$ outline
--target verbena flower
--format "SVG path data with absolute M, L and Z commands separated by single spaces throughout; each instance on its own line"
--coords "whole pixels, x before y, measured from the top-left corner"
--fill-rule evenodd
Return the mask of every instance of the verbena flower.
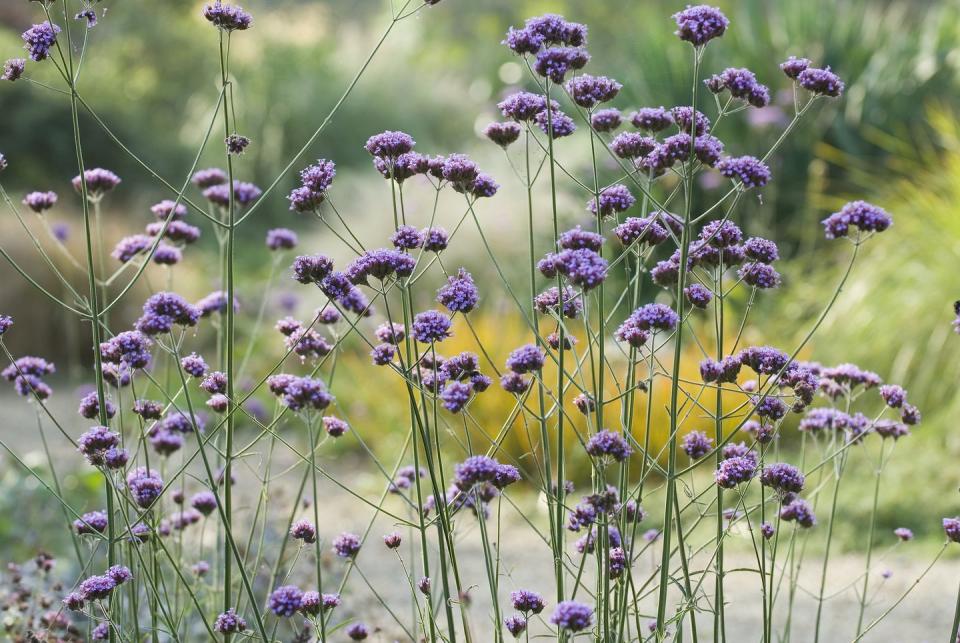
M 203 196 L 212 203 L 223 208 L 228 208 L 232 195 L 236 204 L 242 206 L 248 205 L 261 196 L 262 190 L 257 186 L 251 183 L 234 180 L 232 186 L 232 190 L 227 184 L 216 184 L 203 190 Z
M 203 12 L 204 17 L 212 24 L 218 28 L 228 32 L 236 30 L 246 30 L 252 26 L 252 16 L 240 7 L 228 4 L 223 4 L 221 0 L 217 0 L 214 4 L 205 6 Z
M 628 209 L 634 204 L 636 200 L 627 187 L 621 184 L 616 184 L 601 191 L 598 197 L 590 200 L 587 204 L 589 211 L 596 215 L 604 217 L 609 217 Z
M 771 174 L 766 164 L 752 156 L 743 156 L 739 157 L 727 157 L 715 165 L 723 176 L 736 180 L 742 184 L 744 188 L 764 187 L 771 179 Z
M 78 587 L 79 592 L 86 601 L 100 600 L 109 596 L 115 588 L 117 584 L 112 578 L 106 575 L 95 575 L 89 577 L 80 583 Z
M 628 246 L 635 242 L 657 245 L 669 238 L 669 233 L 666 228 L 658 223 L 655 217 L 629 217 L 614 229 L 614 233 L 624 246 Z
M 572 288 L 565 286 L 562 291 L 557 286 L 552 286 L 535 297 L 534 304 L 537 311 L 543 314 L 547 314 L 560 315 L 561 301 L 562 295 L 562 301 L 563 317 L 573 319 L 578 317 L 581 313 L 583 304 L 582 299 Z
M 84 181 L 85 181 L 89 198 L 95 200 L 100 198 L 107 192 L 112 190 L 121 183 L 121 179 L 113 172 L 109 170 L 101 168 L 94 168 L 83 171 L 83 181 L 79 175 L 72 179 L 72 185 L 79 194 L 82 190 Z
M 420 233 L 424 236 L 423 247 L 424 251 L 439 253 L 448 247 L 449 235 L 445 229 L 438 227 L 425 229 Z
M 446 284 L 438 290 L 436 301 L 454 313 L 469 313 L 477 306 L 479 299 L 479 292 L 471 275 L 464 268 L 460 268 L 456 275 L 449 276 Z
M 807 67 L 797 75 L 796 80 L 799 85 L 805 89 L 815 94 L 830 97 L 839 97 L 844 90 L 845 86 L 842 80 L 828 68 L 823 69 Z
M 234 133 L 226 137 L 225 142 L 227 153 L 231 155 L 242 155 L 250 143 L 250 138 Z
M 621 434 L 605 429 L 591 436 L 586 445 L 586 450 L 589 455 L 600 458 L 608 457 L 619 462 L 624 460 L 632 454 L 632 449 Z
M 486 126 L 483 131 L 484 136 L 496 144 L 504 148 L 507 147 L 518 139 L 521 132 L 520 126 L 514 122 L 493 122 Z
M 193 495 L 190 501 L 191 506 L 205 516 L 211 515 L 210 514 L 217 509 L 217 500 L 215 494 L 210 491 L 204 490 Z
M 704 433 L 700 431 L 692 431 L 683 438 L 682 449 L 690 458 L 695 460 L 703 457 L 711 452 L 713 447 L 713 440 Z
M 22 38 L 25 43 L 25 48 L 29 53 L 29 59 L 36 61 L 41 61 L 47 58 L 50 50 L 56 42 L 57 36 L 61 30 L 58 25 L 46 21 L 39 24 L 35 24 L 22 34 Z
M 678 128 L 680 133 L 690 136 L 692 128 L 694 131 L 694 135 L 698 137 L 708 133 L 710 131 L 711 123 L 710 119 L 702 112 L 698 110 L 694 111 L 692 107 L 688 106 L 676 106 L 670 109 L 670 113 L 673 122 Z M 689 139 L 686 140 L 689 148 Z
M 306 520 L 299 520 L 292 525 L 290 529 L 290 537 L 296 540 L 300 540 L 308 544 L 316 543 L 317 535 L 316 528 L 314 524 Z
M 291 249 L 295 248 L 298 242 L 297 234 L 292 230 L 285 228 L 275 228 L 268 231 L 266 237 L 266 244 L 269 249 L 274 251 Z
M 79 519 L 73 521 L 73 525 L 74 529 L 78 535 L 97 533 L 103 533 L 108 528 L 108 517 L 106 513 L 102 511 L 94 511 L 83 514 Z
M 538 114 L 545 110 L 546 106 L 546 98 L 542 95 L 521 91 L 508 96 L 497 105 L 504 117 L 520 122 L 533 120 Z
M 761 289 L 771 289 L 779 287 L 781 283 L 781 276 L 773 267 L 767 264 L 754 262 L 746 264 L 739 269 L 738 275 L 743 282 L 751 286 Z
M 543 597 L 538 593 L 528 590 L 521 589 L 516 591 L 511 592 L 511 601 L 513 608 L 520 612 L 526 613 L 539 614 L 544 609 L 545 603 Z
M 575 250 L 564 250 L 555 255 L 553 262 L 556 271 L 564 276 L 573 284 L 587 291 L 601 284 L 607 276 L 608 262 L 594 251 L 587 249 L 577 249 Z
M 593 608 L 578 602 L 567 600 L 559 603 L 550 618 L 550 622 L 562 629 L 577 632 L 584 630 L 592 626 L 593 622 Z
M 822 221 L 826 231 L 826 238 L 831 239 L 847 236 L 851 226 L 856 227 L 861 232 L 882 232 L 889 228 L 893 222 L 889 214 L 879 207 L 863 201 L 855 201 L 845 204 L 840 211 L 832 214 Z
M 705 309 L 712 300 L 713 296 L 712 292 L 707 288 L 701 284 L 696 283 L 684 288 L 683 292 L 688 302 L 696 308 Z
M 745 256 L 750 259 L 762 263 L 771 263 L 779 259 L 779 254 L 777 246 L 773 241 L 758 237 L 754 237 L 746 240 L 743 245 Z
M 516 373 L 523 374 L 541 370 L 544 364 L 545 356 L 544 352 L 534 344 L 528 344 L 512 351 L 509 355 L 506 361 L 506 367 L 510 370 Z
M 187 302 L 177 294 L 168 292 L 160 292 L 148 298 L 143 307 L 143 314 L 136 324 L 137 330 L 146 335 L 155 335 L 171 331 L 174 325 L 188 327 L 195 326 L 200 316 L 200 310 Z
M 672 113 L 668 110 L 662 107 L 647 107 L 641 108 L 634 112 L 630 116 L 630 121 L 636 128 L 652 132 L 657 132 L 667 128 L 675 122 Z
M 191 182 L 199 188 L 203 189 L 227 183 L 228 179 L 227 173 L 223 170 L 219 168 L 207 168 L 205 169 L 196 171 L 191 178 Z
M 356 622 L 347 627 L 346 632 L 347 636 L 352 640 L 356 641 L 365 640 L 369 636 L 369 632 L 365 624 L 358 622 Z M 433 1 L 428 4 L 436 4 L 437 0 Z
M 195 353 L 191 353 L 181 359 L 181 368 L 189 375 L 196 378 L 202 378 L 208 369 L 208 367 L 206 363 L 201 356 Z
M 325 432 L 330 436 L 335 438 L 344 435 L 349 429 L 349 425 L 342 419 L 332 416 L 325 416 L 322 418 L 322 422 Z
M 893 533 L 899 540 L 904 542 L 912 540 L 914 535 L 910 529 L 901 527 L 894 529 Z
M 522 614 L 514 614 L 504 618 L 504 625 L 511 634 L 517 639 L 527 629 L 527 620 Z
M 760 476 L 761 484 L 782 493 L 798 493 L 803 490 L 805 479 L 804 475 L 795 467 L 786 463 L 777 463 L 765 466 Z
M 595 111 L 591 116 L 591 125 L 594 130 L 598 132 L 610 132 L 618 128 L 622 122 L 622 116 L 619 110 L 612 108 L 608 108 Z
M 729 25 L 729 20 L 718 9 L 706 5 L 688 6 L 683 10 L 673 15 L 677 28 L 675 34 L 682 40 L 689 42 L 695 46 L 702 46 L 711 40 L 722 36 Z
M 158 498 L 163 488 L 163 482 L 159 475 L 154 471 L 144 467 L 140 467 L 129 472 L 126 478 L 127 486 L 137 505 L 141 507 L 148 507 Z
M 439 311 L 431 310 L 417 314 L 414 319 L 411 329 L 411 335 L 417 341 L 423 343 L 429 343 L 442 341 L 451 335 L 450 329 L 451 325 L 450 319 Z
M 577 129 L 573 119 L 558 109 L 554 108 L 549 110 L 543 109 L 534 116 L 534 120 L 539 128 L 546 134 L 554 139 L 561 138 L 571 135 Z
M 543 77 L 548 78 L 555 83 L 559 84 L 563 82 L 569 72 L 583 68 L 590 59 L 590 54 L 581 47 L 551 47 L 537 52 L 537 57 L 533 64 L 533 70 Z
M 960 543 L 960 518 L 943 518 L 942 522 L 944 531 L 948 539 L 949 540 L 956 543 Z
M 231 634 L 247 630 L 247 623 L 243 618 L 237 615 L 234 608 L 231 608 L 217 616 L 214 624 L 214 628 L 217 632 L 225 634 Z
M 790 56 L 787 61 L 781 64 L 780 68 L 788 78 L 795 79 L 805 70 L 811 66 L 811 60 L 804 58 L 798 58 L 794 56 Z
M 756 468 L 757 464 L 755 459 L 747 456 L 739 456 L 723 460 L 715 473 L 715 480 L 720 487 L 731 489 L 740 484 L 747 482 L 753 478 L 756 472 Z
M 337 556 L 344 558 L 353 558 L 359 553 L 361 545 L 360 537 L 355 534 L 344 532 L 333 540 L 332 547 Z
M 816 518 L 812 509 L 807 501 L 797 498 L 784 505 L 780 511 L 780 519 L 786 521 L 792 521 L 805 528 L 812 528 L 816 523 Z
M 402 536 L 397 532 L 393 532 L 383 536 L 383 540 L 385 545 L 388 549 L 397 549 L 402 542 Z
M 99 416 L 99 398 L 97 392 L 95 391 L 88 394 L 82 398 L 79 404 L 78 413 L 83 417 L 87 419 L 93 419 Z M 105 411 L 107 418 L 112 418 L 117 412 L 116 406 L 109 400 L 105 400 Z
M 608 102 L 616 97 L 622 87 L 621 83 L 606 77 L 583 74 L 566 81 L 565 88 L 574 103 L 589 110 L 600 103 Z
M 22 203 L 38 214 L 52 208 L 57 203 L 58 197 L 56 193 L 52 191 L 42 192 L 36 191 L 27 194 L 24 198 Z
M 5 80 L 13 82 L 19 79 L 22 75 L 25 69 L 26 59 L 18 58 L 11 58 L 4 63 L 3 72 L 0 76 L 0 80 Z
M 364 147 L 372 156 L 390 159 L 395 159 L 401 155 L 410 152 L 416 144 L 412 137 L 404 132 L 389 130 L 369 137 Z
M 268 602 L 269 609 L 278 617 L 291 617 L 299 611 L 301 607 L 301 601 L 304 594 L 297 586 L 287 585 L 276 589 L 270 594 Z

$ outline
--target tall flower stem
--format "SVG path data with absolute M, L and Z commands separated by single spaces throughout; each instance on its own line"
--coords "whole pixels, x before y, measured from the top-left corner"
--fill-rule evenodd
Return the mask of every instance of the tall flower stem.
M 666 497 L 664 507 L 663 539 L 658 596 L 656 639 L 660 641 L 665 639 L 667 594 L 670 586 L 670 565 L 673 519 L 676 490 L 676 467 L 679 418 L 679 383 L 682 352 L 682 328 L 679 324 L 675 337 L 674 355 L 671 379 L 670 415 Z M 699 82 L 698 78 L 702 48 L 694 47 L 694 54 L 691 109 L 691 143 L 690 158 L 684 177 L 686 195 L 684 217 L 680 240 L 680 261 L 675 299 L 678 315 L 683 319 L 683 291 L 687 273 L 687 263 L 693 196 L 693 170 L 696 159 L 693 148 L 696 134 L 697 118 L 696 104 Z M 676 517 L 678 531 L 681 528 L 681 517 L 678 511 Z
M 555 490 L 556 496 L 556 510 L 554 514 L 555 548 L 554 555 L 556 594 L 558 603 L 564 600 L 563 536 L 564 474 L 564 422 L 563 399 L 565 370 L 564 359 L 565 326 L 561 323 L 558 327 L 559 345 L 562 349 L 558 351 L 558 382 L 556 396 L 557 417 L 556 454 L 557 458 Z M 551 84 L 548 78 L 545 83 L 545 92 L 547 120 L 547 132 L 553 239 L 559 239 L 556 175 L 556 164 L 554 152 L 553 122 L 550 93 Z M 558 296 L 558 313 L 561 317 L 564 309 L 564 290 L 562 281 L 559 274 L 557 278 Z
M 880 486 L 885 456 L 885 442 L 881 440 L 878 447 L 879 452 L 876 470 L 874 471 L 875 479 L 870 524 L 867 540 L 867 547 L 864 576 L 859 605 L 856 635 L 861 635 L 867 600 L 874 542 L 874 538 L 877 519 Z
M 234 386 L 236 375 L 234 364 L 235 318 L 235 288 L 234 261 L 236 221 L 236 198 L 234 182 L 232 157 L 228 151 L 226 156 L 229 193 L 225 266 L 226 298 L 225 358 L 227 381 L 227 396 L 228 400 L 225 442 L 223 479 L 225 479 L 223 520 L 228 531 L 232 520 L 232 491 L 230 482 L 232 473 L 232 455 L 235 426 L 234 401 Z M 224 612 L 232 607 L 232 568 L 229 544 L 225 543 L 223 555 L 223 606 Z M 225 39 L 223 30 L 220 30 L 219 48 L 221 75 L 221 88 L 227 97 L 229 84 L 228 57 L 229 33 Z M 225 140 L 231 133 L 231 115 L 232 95 L 229 100 L 225 100 L 223 106 Z
M 843 472 L 849 452 L 845 449 L 840 455 L 836 470 L 836 477 L 831 504 L 829 521 L 827 529 L 827 538 L 822 565 L 819 591 L 817 597 L 817 609 L 814 630 L 814 643 L 819 642 L 823 606 L 824 602 L 830 550 L 833 537 L 839 494 Z

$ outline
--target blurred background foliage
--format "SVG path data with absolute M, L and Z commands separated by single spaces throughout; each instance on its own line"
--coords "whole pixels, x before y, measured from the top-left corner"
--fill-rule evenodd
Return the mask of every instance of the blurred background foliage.
M 793 54 L 833 67 L 848 83 L 845 98 L 819 106 L 773 157 L 775 180 L 760 199 L 743 200 L 737 219 L 747 232 L 777 239 L 786 258 L 784 290 L 760 298 L 748 340 L 789 347 L 804 335 L 838 280 L 848 248 L 823 240 L 819 220 L 853 197 L 877 202 L 894 215 L 895 227 L 869 243 L 837 306 L 803 356 L 826 363 L 853 361 L 907 387 L 926 417 L 914 436 L 898 445 L 881 518 L 886 526 L 956 511 L 960 473 L 955 465 L 960 446 L 954 420 L 959 409 L 960 341 L 950 330 L 951 302 L 960 295 L 956 274 L 960 248 L 960 5 L 953 1 L 883 0 L 717 0 L 733 24 L 725 37 L 711 45 L 702 75 L 730 66 L 749 66 L 776 94 L 773 106 L 727 118 L 718 134 L 733 154 L 755 153 L 770 147 L 792 112 L 792 97 L 776 64 Z M 382 246 L 390 227 L 389 194 L 361 146 L 369 135 L 388 128 L 409 131 L 424 153 L 468 152 L 505 185 L 498 197 L 483 204 L 481 214 L 510 277 L 522 278 L 525 266 L 525 202 L 502 153 L 476 134 L 496 116 L 498 98 L 528 82 L 522 68 L 499 42 L 508 27 L 547 10 L 590 25 L 591 73 L 611 75 L 625 84 L 615 107 L 684 104 L 691 84 L 689 50 L 674 40 L 669 16 L 684 3 L 663 1 L 447 0 L 398 24 L 347 102 L 297 167 L 319 156 L 337 160 L 339 173 L 333 197 L 370 242 Z M 103 3 L 108 13 L 90 33 L 80 91 L 116 135 L 174 185 L 183 181 L 217 96 L 216 33 L 199 17 L 202 3 L 191 0 L 146 2 Z M 267 186 L 324 118 L 390 21 L 387 2 L 365 0 L 262 0 L 243 3 L 256 17 L 255 27 L 233 41 L 239 131 L 254 141 L 239 163 L 239 177 Z M 62 202 L 48 218 L 68 224 L 79 242 L 79 203 L 68 184 L 75 171 L 66 97 L 25 82 L 0 86 L 0 149 L 12 163 L 2 181 L 15 200 L 34 189 L 59 191 Z M 286 279 L 269 289 L 270 261 L 262 242 L 264 230 L 280 225 L 297 229 L 304 249 L 347 257 L 316 221 L 297 220 L 283 198 L 297 178 L 291 171 L 240 235 L 245 333 L 263 296 L 269 304 L 268 325 L 292 288 Z M 86 329 L 59 316 L 7 267 L 0 305 L 30 331 L 9 337 L 14 352 L 42 354 L 65 364 L 65 390 L 86 382 Z M 377 449 L 394 449 L 402 443 L 406 409 L 385 371 L 369 367 L 363 346 L 354 342 L 337 375 L 352 384 L 335 390 L 350 421 L 382 432 Z M 88 114 L 82 118 L 87 165 L 112 168 L 125 180 L 107 203 L 108 244 L 138 231 L 150 218 L 149 205 L 169 195 L 115 146 Z M 466 265 L 485 287 L 483 307 L 473 324 L 499 366 L 510 348 L 525 341 L 521 320 L 504 321 L 511 305 L 477 239 L 466 232 L 444 257 L 446 266 Z M 210 228 L 177 271 L 176 289 L 195 299 L 215 288 L 216 243 Z M 36 4 L 21 0 L 0 5 L 0 58 L 21 55 L 20 31 L 39 20 Z M 472 407 L 484 434 L 496 436 L 512 405 L 512 397 L 492 389 Z M 847 501 L 856 516 L 867 516 L 873 456 L 857 456 Z M 0 220 L 3 245 L 38 274 L 42 268 L 8 212 Z M 135 318 L 148 285 L 163 284 L 162 269 L 151 267 L 144 287 L 132 292 L 113 320 L 119 326 Z M 580 221 L 585 194 L 561 194 L 561 215 L 571 223 Z M 281 352 L 270 331 L 253 353 L 260 368 Z M 439 223 L 452 227 L 463 213 L 462 203 L 441 201 Z M 461 326 L 447 350 L 478 350 L 469 330 Z M 433 197 L 410 195 L 409 210 L 426 220 Z M 574 168 L 582 168 L 586 158 L 565 141 L 558 154 Z M 221 148 L 215 136 L 199 166 L 223 164 Z M 57 82 L 50 65 L 30 65 L 27 72 L 40 82 Z M 302 292 L 294 311 L 306 316 L 318 302 Z M 659 428 L 666 392 L 656 388 L 651 396 Z M 527 449 L 522 426 L 506 442 L 519 454 Z M 693 374 L 700 356 L 691 350 L 684 368 Z

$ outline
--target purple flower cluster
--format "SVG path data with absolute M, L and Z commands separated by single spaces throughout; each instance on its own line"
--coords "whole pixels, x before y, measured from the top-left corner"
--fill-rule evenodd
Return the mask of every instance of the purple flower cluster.
M 50 50 L 56 42 L 57 36 L 61 30 L 58 25 L 46 21 L 39 24 L 35 24 L 22 34 L 22 38 L 25 43 L 24 47 L 29 53 L 30 59 L 34 61 L 41 61 L 47 58 Z
M 75 190 L 80 193 L 85 182 L 89 198 L 93 200 L 98 199 L 121 183 L 121 179 L 113 172 L 109 170 L 101 168 L 94 168 L 83 171 L 83 179 L 78 175 L 72 179 L 72 184 Z
M 593 622 L 593 608 L 581 603 L 570 600 L 559 602 L 550 618 L 550 622 L 562 629 L 574 632 L 578 632 L 586 629 L 592 626 Z
M 449 276 L 446 284 L 438 290 L 436 300 L 452 313 L 469 313 L 477 306 L 479 299 L 479 293 L 471 274 L 461 267 L 456 274 Z
M 743 156 L 739 157 L 729 157 L 721 160 L 716 167 L 723 176 L 736 180 L 746 189 L 765 186 L 771 179 L 771 174 L 766 164 L 753 156 Z
M 397 250 L 381 248 L 364 252 L 347 266 L 345 273 L 353 284 L 367 284 L 370 277 L 383 281 L 393 274 L 397 277 L 407 277 L 411 275 L 415 266 L 415 259 L 408 254 Z
M 12 382 L 17 393 L 23 397 L 34 396 L 41 400 L 47 399 L 52 394 L 52 390 L 43 380 L 44 376 L 52 374 L 56 371 L 55 365 L 40 357 L 26 356 L 19 358 L 0 372 L 0 376 L 8 382 Z
M 891 216 L 881 208 L 864 201 L 855 201 L 845 204 L 840 211 L 832 214 L 822 221 L 826 232 L 826 238 L 831 239 L 847 236 L 851 226 L 856 227 L 860 233 L 881 232 L 889 228 L 893 222 Z
M 205 6 L 203 12 L 204 17 L 212 24 L 218 28 L 225 31 L 244 30 L 248 29 L 252 24 L 252 16 L 248 13 L 244 11 L 241 7 L 222 3 L 221 0 L 217 0 L 214 4 Z
M 43 192 L 35 191 L 27 194 L 21 202 L 37 214 L 41 213 L 51 208 L 57 203 L 58 195 L 52 191 Z
M 731 489 L 752 479 L 756 473 L 757 462 L 755 457 L 746 456 L 736 456 L 723 460 L 715 473 L 715 479 L 717 484 L 723 488 Z
M 744 68 L 727 68 L 721 74 L 713 76 L 704 82 L 712 93 L 718 94 L 725 90 L 729 92 L 732 97 L 740 99 L 755 107 L 765 107 L 770 101 L 770 93 L 768 88 L 758 82 L 753 72 Z
M 700 431 L 692 431 L 683 438 L 682 449 L 691 459 L 697 460 L 710 453 L 713 448 L 713 439 L 708 437 L 706 434 Z
M 510 353 L 506 361 L 506 367 L 515 373 L 521 374 L 525 374 L 541 370 L 544 364 L 545 356 L 544 352 L 535 344 L 529 344 L 516 349 Z
M 701 47 L 711 40 L 722 36 L 729 25 L 729 20 L 718 9 L 706 5 L 688 6 L 684 10 L 672 15 L 678 27 L 675 33 L 681 40 L 689 42 L 696 47 Z
M 136 323 L 136 328 L 143 334 L 151 336 L 169 332 L 173 329 L 174 325 L 189 327 L 195 326 L 200 316 L 200 310 L 175 293 L 161 292 L 150 297 L 143 305 L 143 314 Z
M 587 204 L 588 210 L 594 214 L 603 217 L 610 217 L 616 214 L 623 212 L 628 209 L 634 204 L 636 200 L 627 187 L 621 184 L 616 184 L 602 190 L 597 197 L 590 200 Z
M 620 462 L 626 459 L 634 452 L 622 434 L 610 430 L 604 429 L 592 435 L 586 445 L 586 450 L 589 455 L 598 458 L 611 458 L 616 461 Z

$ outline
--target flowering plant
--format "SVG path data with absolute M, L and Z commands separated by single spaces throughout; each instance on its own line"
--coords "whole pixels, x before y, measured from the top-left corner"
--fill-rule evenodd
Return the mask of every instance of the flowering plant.
M 864 244 L 893 225 L 883 208 L 856 200 L 823 220 L 826 238 L 848 242 L 850 262 L 808 334 L 790 349 L 743 345 L 753 303 L 783 284 L 776 242 L 743 233 L 736 207 L 773 181 L 772 155 L 805 115 L 844 94 L 844 82 L 832 70 L 792 56 L 779 66 L 794 97 L 794 115 L 775 144 L 761 156 L 729 155 L 718 133 L 736 113 L 768 106 L 772 91 L 751 70 L 730 67 L 708 76 L 710 44 L 731 26 L 719 9 L 691 6 L 673 15 L 677 38 L 690 46 L 692 77 L 689 105 L 640 108 L 628 115 L 612 106 L 623 86 L 612 78 L 589 74 L 588 27 L 548 13 L 507 31 L 503 43 L 530 72 L 529 91 L 515 91 L 497 104 L 504 120 L 486 126 L 484 136 L 503 150 L 525 195 L 529 248 L 524 285 L 510 282 L 480 214 L 501 186 L 465 154 L 424 155 L 407 132 L 387 131 L 370 136 L 364 145 L 390 196 L 381 248 L 368 248 L 336 206 L 336 164 L 325 158 L 303 168 L 287 199 L 292 219 L 323 225 L 353 256 L 344 266 L 320 252 L 289 258 L 291 278 L 320 303 L 312 319 L 279 318 L 273 337 L 283 356 L 250 382 L 236 321 L 247 312 L 237 297 L 237 236 L 315 141 L 353 86 L 266 190 L 239 178 L 239 158 L 257 145 L 238 131 L 229 64 L 230 40 L 256 25 L 248 11 L 216 0 L 201 12 L 217 33 L 222 73 L 214 117 L 180 188 L 151 169 L 108 128 L 77 88 L 81 68 L 68 4 L 40 1 L 45 20 L 22 34 L 31 62 L 55 66 L 69 97 L 79 174 L 72 181 L 83 211 L 85 256 L 78 261 L 51 228 L 50 242 L 86 276 L 86 289 L 74 284 L 35 236 L 34 246 L 68 293 L 63 298 L 44 288 L 2 248 L 7 263 L 54 304 L 90 325 L 95 388 L 80 401 L 79 414 L 96 425 L 74 438 L 47 405 L 54 365 L 41 357 L 11 355 L 2 340 L 15 320 L 0 316 L 0 345 L 11 361 L 1 374 L 86 460 L 102 474 L 105 508 L 83 513 L 72 506 L 58 482 L 29 469 L 62 506 L 82 573 L 61 597 L 63 607 L 24 627 L 108 640 L 246 636 L 266 641 L 285 635 L 331 642 L 341 629 L 352 641 L 369 638 L 368 620 L 406 640 L 502 640 L 512 637 L 641 641 L 726 636 L 730 539 L 746 532 L 752 548 L 764 642 L 789 637 L 799 590 L 815 596 L 814 641 L 820 637 L 838 495 L 851 451 L 873 449 L 878 453 L 877 476 L 853 641 L 875 629 L 906 595 L 869 620 L 880 475 L 898 440 L 922 419 L 904 389 L 850 363 L 828 366 L 798 359 L 838 298 Z M 337 357 L 364 344 L 370 363 L 401 382 L 409 410 L 409 435 L 393 462 L 381 462 L 365 444 L 374 428 L 350 420 L 335 394 L 350 391 L 335 380 Z M 101 203 L 123 184 L 115 172 L 85 166 L 81 108 L 170 194 L 151 208 L 154 220 L 107 252 L 98 233 Z M 454 333 L 475 332 L 471 319 L 486 294 L 467 268 L 449 266 L 446 249 L 472 227 L 530 338 L 500 364 L 479 341 L 478 352 L 441 353 Z M 113 328 L 108 315 L 156 263 L 172 285 L 176 267 L 204 229 L 212 229 L 219 246 L 222 288 L 193 303 L 168 288 L 151 293 L 131 328 Z M 501 534 L 502 512 L 526 486 L 538 491 L 547 515 L 520 516 L 550 555 L 549 590 L 515 587 L 501 560 L 512 542 Z M 409 589 L 410 618 L 381 596 L 360 568 L 381 518 L 407 531 L 408 556 L 399 530 L 382 535 Z M 349 435 L 369 454 L 379 490 L 372 496 L 328 470 L 324 446 Z M 471 409 L 493 385 L 513 395 L 514 406 L 493 440 L 474 443 Z M 451 232 L 408 210 L 404 197 L 419 190 L 462 198 L 462 214 Z M 330 481 L 372 514 L 361 533 L 346 530 L 320 508 L 323 480 Z M 292 503 L 276 511 L 274 449 L 287 449 L 302 477 Z M 481 557 L 492 623 L 479 634 L 471 618 L 469 556 Z M 802 588 L 799 574 L 811 529 L 827 534 L 818 587 Z M 652 441 L 651 405 L 637 402 L 657 389 L 669 391 L 669 432 L 663 452 Z M 275 270 L 301 242 L 293 229 L 275 228 L 265 237 Z M 217 122 L 222 120 L 224 168 L 197 169 Z M 580 216 L 569 217 L 557 201 L 563 181 L 588 197 Z M 59 197 L 50 190 L 27 193 L 21 202 L 42 221 Z M 523 430 L 536 436 L 521 458 L 502 448 L 508 433 Z M 579 494 L 566 472 L 573 459 L 589 462 L 588 490 Z M 681 373 L 682 350 L 694 344 L 702 354 L 698 379 Z M 569 160 L 565 147 L 584 137 L 591 157 L 586 170 Z M 27 62 L 16 57 L 4 65 L 5 81 L 29 80 Z M 75 17 L 83 29 L 96 28 L 103 13 L 88 1 Z M 379 601 L 377 610 L 350 604 L 361 581 Z M 795 415 L 802 445 L 798 453 L 779 446 Z M 386 30 L 434 4 L 404 2 Z M 960 519 L 944 518 L 945 545 L 960 541 Z M 204 559 L 207 528 L 216 534 L 215 569 Z M 252 513 L 237 509 L 242 490 L 253 481 Z M 264 389 L 276 400 L 273 414 L 252 404 Z M 3 199 L 29 234 L 24 214 L 4 190 Z M 264 457 L 238 476 L 238 463 L 256 452 Z M 913 539 L 905 526 L 889 536 L 892 545 Z M 549 199 L 540 203 L 536 186 L 549 183 Z M 265 297 L 251 335 L 257 334 L 266 311 Z M 205 354 L 200 338 L 209 335 L 216 349 Z M 696 182 L 711 176 L 707 199 Z M 53 564 L 45 557 L 37 566 L 47 576 Z M 437 305 L 421 306 L 426 291 Z

